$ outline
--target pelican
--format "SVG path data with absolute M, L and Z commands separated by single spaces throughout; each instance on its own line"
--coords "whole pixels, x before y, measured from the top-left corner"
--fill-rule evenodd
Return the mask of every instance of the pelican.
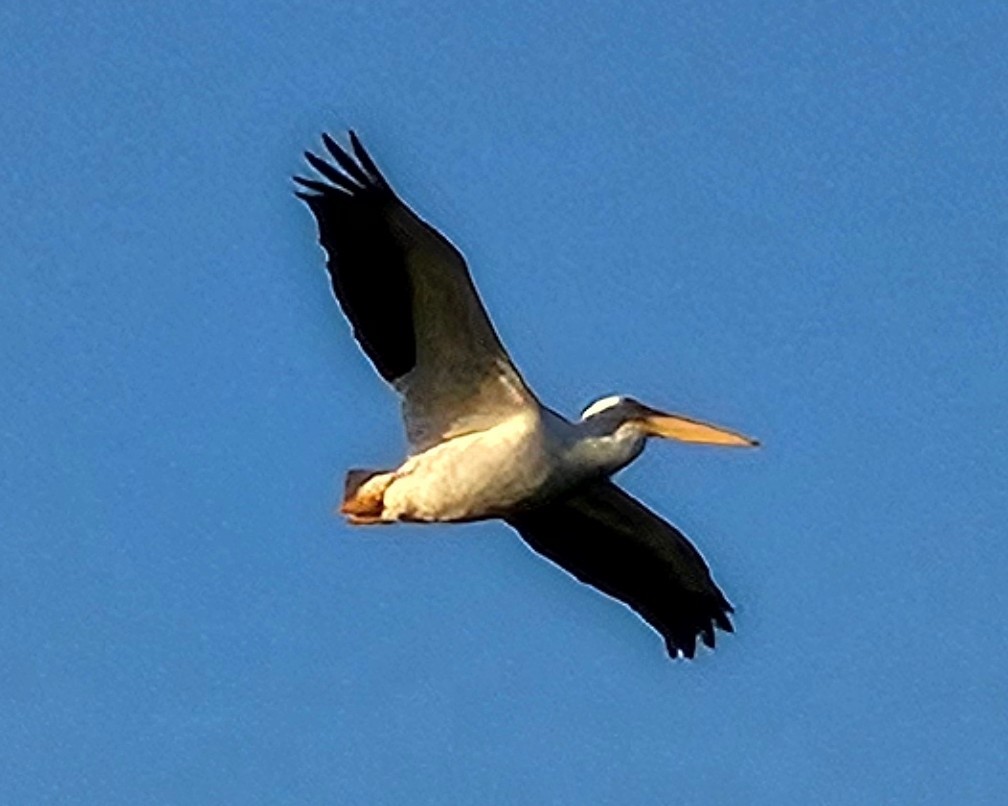
M 352 130 L 347 150 L 323 133 L 328 159 L 306 150 L 305 157 L 318 178 L 296 177 L 297 193 L 315 217 L 334 295 L 352 326 L 354 336 L 379 373 L 399 393 L 410 455 L 392 470 L 348 470 L 341 509 L 350 524 L 449 523 L 502 518 L 534 550 L 590 586 L 628 605 L 662 636 L 670 658 L 693 658 L 698 638 L 713 649 L 716 629 L 732 633 L 732 606 L 715 583 L 702 556 L 679 531 L 613 483 L 610 477 L 638 457 L 651 437 L 722 446 L 752 447 L 758 442 L 726 428 L 656 409 L 624 396 L 607 396 L 588 406 L 577 421 L 570 421 L 540 403 L 506 352 L 477 293 L 461 252 L 398 197 Z

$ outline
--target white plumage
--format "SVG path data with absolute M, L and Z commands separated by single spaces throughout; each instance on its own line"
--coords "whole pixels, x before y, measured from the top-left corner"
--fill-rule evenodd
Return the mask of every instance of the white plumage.
M 401 396 L 410 456 L 394 471 L 349 471 L 342 510 L 352 523 L 445 522 L 502 518 L 515 527 L 529 545 L 583 581 L 628 604 L 663 635 L 669 654 L 693 657 L 697 636 L 713 648 L 715 627 L 731 631 L 731 607 L 713 581 L 701 556 L 679 532 L 613 485 L 608 478 L 638 456 L 650 436 L 729 446 L 755 446 L 755 441 L 723 428 L 654 409 L 625 396 L 606 396 L 591 405 L 572 423 L 540 404 L 505 351 L 476 292 L 463 257 L 451 243 L 422 220 L 398 198 L 352 131 L 352 157 L 325 134 L 322 139 L 335 165 L 309 152 L 305 157 L 326 181 L 295 176 L 304 190 L 298 192 L 316 218 L 335 295 L 354 328 L 354 334 L 383 377 Z

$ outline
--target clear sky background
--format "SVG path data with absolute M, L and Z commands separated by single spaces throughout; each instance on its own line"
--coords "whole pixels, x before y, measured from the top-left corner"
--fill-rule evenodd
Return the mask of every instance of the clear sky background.
M 0 7 L 0 176 L 3 184 L 0 325 L 0 803 L 493 803 L 618 804 L 997 803 L 1008 789 L 1006 354 L 1008 350 L 1008 6 L 1002 3 L 411 3 L 200 3 L 34 2 Z M 580 585 L 531 552 L 502 524 L 353 531 L 331 515 L 347 466 L 391 466 L 405 450 L 394 398 L 361 355 L 330 295 L 311 217 L 290 192 L 302 149 L 353 125 L 402 195 L 462 248 L 513 357 L 545 401 L 571 416 L 596 397 L 616 391 L 738 428 L 765 441 L 756 453 L 656 444 L 620 480 L 694 539 L 737 610 L 737 632 L 692 663 L 670 663 L 657 636 L 625 608 Z

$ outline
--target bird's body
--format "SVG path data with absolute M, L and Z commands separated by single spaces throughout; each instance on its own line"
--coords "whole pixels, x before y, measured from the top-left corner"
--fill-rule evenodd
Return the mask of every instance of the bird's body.
M 694 547 L 675 529 L 607 480 L 640 454 L 650 436 L 721 445 L 746 446 L 757 443 L 729 430 L 651 408 L 630 398 L 609 396 L 588 407 L 577 422 L 569 421 L 539 403 L 507 355 L 479 299 L 460 252 L 400 201 L 351 131 L 352 157 L 325 134 L 322 140 L 338 168 L 309 152 L 306 159 L 327 181 L 295 177 L 305 190 L 298 193 L 315 215 L 335 295 L 354 328 L 354 334 L 380 374 L 400 393 L 410 454 L 399 468 L 383 471 L 350 470 L 342 510 L 353 524 L 468 521 L 500 518 L 516 528 L 530 546 L 583 581 L 628 604 L 661 633 L 671 656 L 693 656 L 697 636 L 713 648 L 715 627 L 731 631 L 730 608 Z
M 498 517 L 532 497 L 544 486 L 551 470 L 542 423 L 532 411 L 512 416 L 490 427 L 453 437 L 410 457 L 397 470 L 373 478 L 364 484 L 387 484 L 383 493 L 380 511 L 374 511 L 378 522 L 410 521 L 429 522 L 470 521 Z
M 531 408 L 484 429 L 452 437 L 408 458 L 398 469 L 373 476 L 356 489 L 362 499 L 375 500 L 374 491 L 383 487 L 380 512 L 375 507 L 371 517 L 354 516 L 360 522 L 392 522 L 396 521 L 447 522 L 503 518 L 518 509 L 530 508 L 592 479 L 610 475 L 636 457 L 644 447 L 645 436 L 631 432 L 618 436 L 593 432 L 592 422 L 572 423 L 547 408 Z

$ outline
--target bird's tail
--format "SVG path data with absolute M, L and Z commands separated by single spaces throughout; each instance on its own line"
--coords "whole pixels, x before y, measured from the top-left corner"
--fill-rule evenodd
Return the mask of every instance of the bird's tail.
M 340 507 L 340 512 L 347 516 L 351 524 L 368 524 L 381 523 L 384 506 L 384 493 L 394 478 L 394 472 L 390 471 L 363 469 L 350 469 L 346 475 L 343 501 Z

